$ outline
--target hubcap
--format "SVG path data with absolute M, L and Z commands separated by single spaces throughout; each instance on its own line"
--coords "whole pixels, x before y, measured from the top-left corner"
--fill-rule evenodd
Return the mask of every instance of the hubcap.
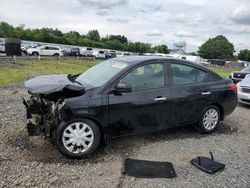
M 76 153 L 76 154 L 84 152 L 88 150 L 93 143 L 94 139 L 94 134 L 92 130 L 89 125 L 86 124 L 81 122 L 71 123 L 68 127 L 67 126 L 63 133 L 62 139 L 64 146 L 69 152 Z
M 208 109 L 210 110 L 207 110 L 203 117 L 203 123 L 204 127 L 208 130 L 210 130 L 214 129 L 218 122 L 219 118 L 217 110 L 213 109 Z

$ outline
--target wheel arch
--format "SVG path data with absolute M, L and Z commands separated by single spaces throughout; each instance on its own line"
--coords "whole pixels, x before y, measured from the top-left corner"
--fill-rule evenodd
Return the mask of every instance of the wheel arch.
M 224 120 L 224 110 L 221 104 L 217 103 L 212 103 L 209 105 L 214 105 L 215 106 L 219 109 L 220 113 L 220 120 Z
M 31 53 L 32 55 L 36 53 L 36 54 L 40 55 L 41 54 L 37 51 L 34 51 Z
M 102 123 L 94 118 L 87 116 L 81 118 L 87 119 L 94 122 L 99 128 L 101 135 L 101 140 L 100 144 L 104 145 L 105 146 L 106 146 L 108 141 L 107 140 L 107 136 L 104 131 L 104 127 L 103 127 Z

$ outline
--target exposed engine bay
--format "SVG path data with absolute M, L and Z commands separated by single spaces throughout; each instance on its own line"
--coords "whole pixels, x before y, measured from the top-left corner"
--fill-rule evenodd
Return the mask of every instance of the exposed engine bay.
M 61 122 L 60 114 L 60 110 L 63 106 L 66 98 L 76 97 L 85 94 L 85 88 L 78 83 L 74 82 L 74 76 L 68 75 L 48 75 L 46 76 L 42 76 L 36 77 L 25 82 L 25 86 L 31 96 L 29 100 L 23 99 L 23 104 L 25 105 L 27 114 L 27 119 L 29 120 L 27 124 L 28 132 L 30 136 L 36 136 L 44 134 L 46 138 L 54 138 L 56 128 Z

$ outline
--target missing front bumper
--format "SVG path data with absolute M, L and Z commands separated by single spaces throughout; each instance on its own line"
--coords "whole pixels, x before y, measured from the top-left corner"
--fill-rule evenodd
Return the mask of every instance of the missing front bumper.
M 35 123 L 29 122 L 27 124 L 27 128 L 29 136 L 38 136 L 42 134 L 41 127 L 37 125 L 33 124 Z

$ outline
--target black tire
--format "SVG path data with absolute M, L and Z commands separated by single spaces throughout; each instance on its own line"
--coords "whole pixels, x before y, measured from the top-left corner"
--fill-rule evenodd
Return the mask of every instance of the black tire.
M 39 53 L 37 52 L 32 52 L 32 56 L 39 56 Z
M 56 53 L 54 54 L 53 55 L 53 56 L 58 57 L 60 56 L 58 55 L 60 54 Z
M 221 118 L 220 110 L 215 105 L 211 105 L 209 106 L 203 110 L 203 111 L 199 120 L 198 125 L 200 130 L 204 133 L 212 133 L 218 126 L 220 122 L 220 116 Z M 218 118 L 217 123 L 214 123 L 209 129 L 206 125 L 204 121 L 205 121 L 205 116 L 207 116 L 207 114 L 206 113 L 210 110 L 212 110 L 214 113 L 215 111 Z
M 86 158 L 96 150 L 100 143 L 101 135 L 99 127 L 92 121 L 90 120 L 79 118 L 75 119 L 73 119 L 65 123 L 66 122 L 61 123 L 58 127 L 56 133 L 56 144 L 59 150 L 65 157 L 73 159 L 81 159 Z M 64 146 L 63 139 L 63 134 L 65 129 L 76 122 L 80 122 L 86 124 L 90 127 L 93 132 L 94 137 L 93 141 L 91 145 L 86 151 L 79 153 L 75 153 L 71 152 Z M 77 147 L 75 143 L 74 148 Z

